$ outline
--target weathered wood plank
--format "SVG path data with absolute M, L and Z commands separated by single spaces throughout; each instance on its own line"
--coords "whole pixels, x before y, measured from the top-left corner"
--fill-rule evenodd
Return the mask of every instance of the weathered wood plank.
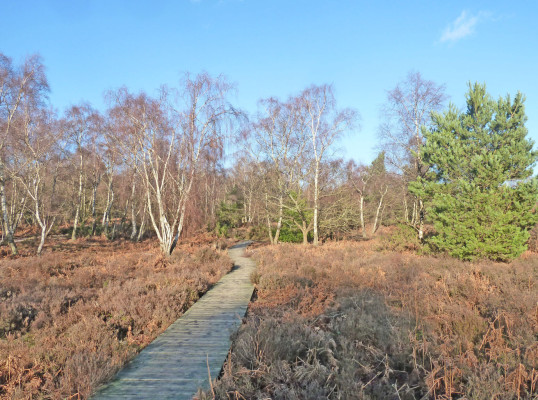
M 235 265 L 234 270 L 225 276 L 162 334 L 150 344 L 133 360 L 122 369 L 113 380 L 98 391 L 93 398 L 97 400 L 103 399 L 192 399 L 199 388 L 209 389 L 208 364 L 212 379 L 217 378 L 231 346 L 230 335 L 238 329 L 245 314 L 253 292 L 253 286 L 250 281 L 250 274 L 256 269 L 253 261 L 241 255 L 249 242 L 230 247 L 229 254 Z

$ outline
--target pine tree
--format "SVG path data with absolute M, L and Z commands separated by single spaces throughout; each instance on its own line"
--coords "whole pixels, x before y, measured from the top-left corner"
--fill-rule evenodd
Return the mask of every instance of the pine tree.
M 476 83 L 469 86 L 466 112 L 459 112 L 452 104 L 444 114 L 434 113 L 432 117 L 433 123 L 431 130 L 423 132 L 426 141 L 423 152 L 425 162 L 433 166 L 432 171 L 426 179 L 418 179 L 409 186 L 416 195 L 429 197 L 428 217 L 434 222 L 436 234 L 429 242 L 439 250 L 462 259 L 488 258 L 496 260 L 511 260 L 525 251 L 529 235 L 528 230 L 537 222 L 537 213 L 532 211 L 538 198 L 537 178 L 531 179 L 532 170 L 538 158 L 538 152 L 533 150 L 533 142 L 527 136 L 524 96 L 519 91 L 512 101 L 509 95 L 495 102 L 486 91 L 485 85 Z

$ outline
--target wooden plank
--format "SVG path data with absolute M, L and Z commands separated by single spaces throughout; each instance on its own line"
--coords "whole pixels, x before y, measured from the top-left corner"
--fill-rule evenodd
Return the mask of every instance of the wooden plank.
M 250 241 L 231 247 L 228 252 L 234 263 L 234 269 L 226 275 L 164 332 L 144 349 L 116 375 L 114 379 L 96 392 L 92 399 L 192 399 L 200 387 L 209 390 L 208 365 L 213 381 L 218 377 L 231 345 L 230 335 L 238 329 L 245 314 L 253 292 L 253 286 L 250 280 L 250 274 L 256 269 L 253 261 L 242 256 Z

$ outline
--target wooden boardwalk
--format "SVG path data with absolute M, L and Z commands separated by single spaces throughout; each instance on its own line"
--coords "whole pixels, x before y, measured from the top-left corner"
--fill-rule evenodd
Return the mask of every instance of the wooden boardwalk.
M 192 399 L 199 388 L 209 389 L 208 366 L 213 380 L 218 377 L 231 345 L 230 336 L 240 326 L 253 292 L 250 275 L 255 268 L 254 262 L 242 256 L 248 242 L 234 246 L 228 250 L 235 265 L 233 270 L 225 276 L 162 334 L 151 343 L 115 377 L 111 382 L 100 389 L 93 398 L 100 399 Z

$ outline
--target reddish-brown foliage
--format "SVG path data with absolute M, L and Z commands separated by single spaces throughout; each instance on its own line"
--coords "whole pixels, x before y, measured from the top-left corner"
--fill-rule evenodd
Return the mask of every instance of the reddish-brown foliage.
M 446 399 L 451 398 L 503 399 L 530 398 L 538 395 L 538 308 L 537 301 L 538 255 L 530 253 L 509 264 L 488 262 L 469 263 L 447 258 L 436 258 L 404 253 L 375 251 L 379 244 L 372 241 L 329 243 L 318 248 L 289 245 L 264 247 L 251 251 L 258 262 L 258 271 L 252 279 L 257 283 L 258 297 L 250 309 L 248 322 L 235 339 L 234 348 L 217 391 L 222 399 L 239 393 L 246 398 L 420 398 Z
M 67 241 L 63 238 L 52 242 L 43 256 L 4 257 L 0 262 L 0 398 L 64 398 L 75 395 L 85 398 L 101 383 L 112 376 L 121 366 L 152 340 L 187 309 L 214 283 L 231 268 L 232 263 L 224 253 L 209 247 L 209 238 L 198 238 L 177 248 L 172 257 L 164 260 L 154 243 L 110 242 L 104 239 Z

